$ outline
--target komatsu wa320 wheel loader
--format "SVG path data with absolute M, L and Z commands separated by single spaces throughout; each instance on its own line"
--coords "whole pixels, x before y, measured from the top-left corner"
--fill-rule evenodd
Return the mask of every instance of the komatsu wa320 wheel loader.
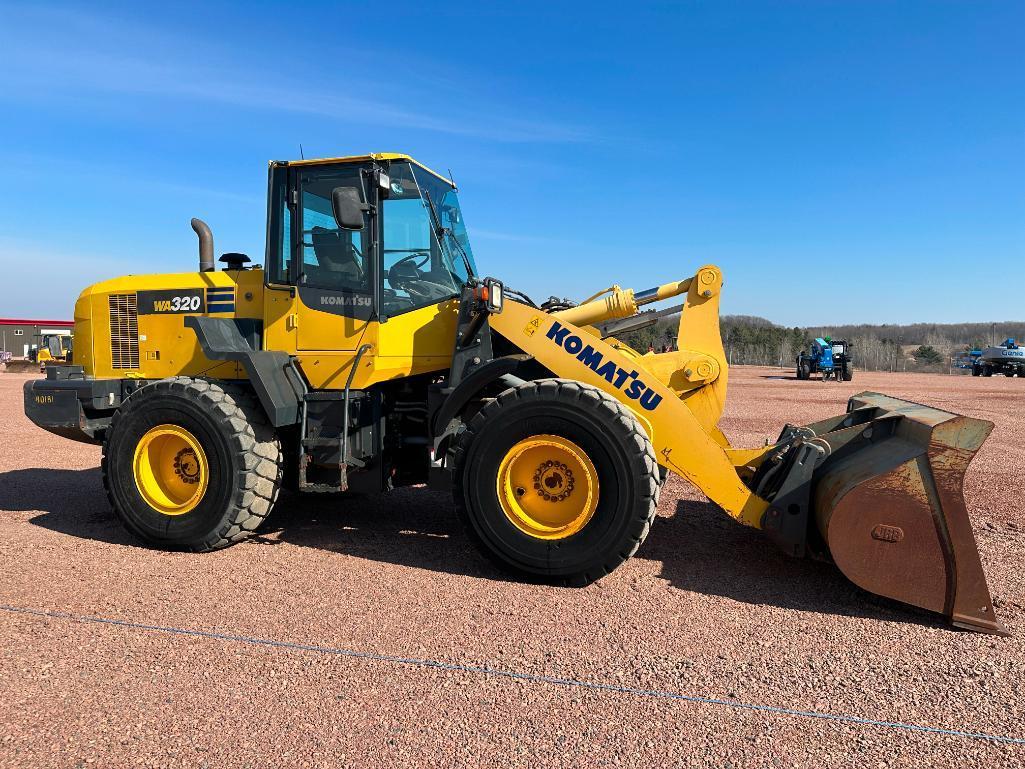
M 284 483 L 312 492 L 377 491 L 420 482 L 452 490 L 456 507 L 482 550 L 508 570 L 563 584 L 583 585 L 607 574 L 635 552 L 648 533 L 666 472 L 684 477 L 739 523 L 760 529 L 789 555 L 830 558 L 852 581 L 868 591 L 944 614 L 957 626 L 990 633 L 1006 633 L 995 617 L 961 490 L 964 472 L 993 425 L 867 391 L 850 399 L 847 413 L 807 426 L 786 425 L 774 445 L 734 448 L 717 425 L 724 407 L 728 375 L 717 319 L 723 276 L 715 266 L 700 267 L 692 276 L 639 292 L 615 286 L 586 302 L 541 304 L 477 272 L 453 183 L 402 154 L 377 155 L 270 163 L 266 265 L 250 267 L 244 254 L 226 253 L 217 272 L 209 227 L 193 219 L 201 248 L 198 272 L 122 277 L 87 287 L 75 305 L 75 365 L 49 368 L 45 379 L 25 383 L 25 410 L 34 423 L 56 434 L 103 445 L 102 474 L 112 508 L 132 533 L 155 546 L 207 550 L 238 542 L 267 518 Z M 680 311 L 678 351 L 642 355 L 616 339 L 614 333 L 649 323 L 658 312 L 638 308 L 679 295 Z

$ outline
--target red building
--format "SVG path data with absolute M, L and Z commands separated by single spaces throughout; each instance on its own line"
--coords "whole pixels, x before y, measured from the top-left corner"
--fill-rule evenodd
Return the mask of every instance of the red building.
M 50 334 L 70 335 L 73 327 L 73 321 L 63 320 L 51 320 L 0 318 L 0 357 L 6 357 L 1 354 L 8 351 L 15 358 L 27 357 L 31 348 L 39 346 L 41 335 Z

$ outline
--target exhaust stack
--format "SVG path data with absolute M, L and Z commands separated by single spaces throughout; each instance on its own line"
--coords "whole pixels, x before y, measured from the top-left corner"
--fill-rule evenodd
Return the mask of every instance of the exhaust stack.
M 191 218 L 191 225 L 199 239 L 199 271 L 204 272 L 215 271 L 213 235 L 209 227 L 203 220 L 196 218 Z

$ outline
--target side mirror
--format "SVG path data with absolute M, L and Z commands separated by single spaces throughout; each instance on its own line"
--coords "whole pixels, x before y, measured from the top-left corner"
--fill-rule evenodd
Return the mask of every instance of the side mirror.
M 333 216 L 339 228 L 350 231 L 362 230 L 365 226 L 364 213 L 369 208 L 361 201 L 359 193 L 356 187 L 347 186 L 333 188 L 331 198 Z

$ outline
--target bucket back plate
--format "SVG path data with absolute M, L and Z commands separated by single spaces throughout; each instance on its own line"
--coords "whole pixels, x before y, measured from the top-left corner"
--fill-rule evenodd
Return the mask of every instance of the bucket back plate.
M 850 399 L 848 415 L 807 426 L 828 449 L 825 461 L 816 470 L 813 482 L 813 509 L 818 531 L 833 561 L 852 582 L 871 592 L 945 615 L 957 626 L 988 633 L 1008 634 L 995 615 L 963 495 L 963 479 L 968 465 L 993 428 L 994 424 L 868 391 Z

